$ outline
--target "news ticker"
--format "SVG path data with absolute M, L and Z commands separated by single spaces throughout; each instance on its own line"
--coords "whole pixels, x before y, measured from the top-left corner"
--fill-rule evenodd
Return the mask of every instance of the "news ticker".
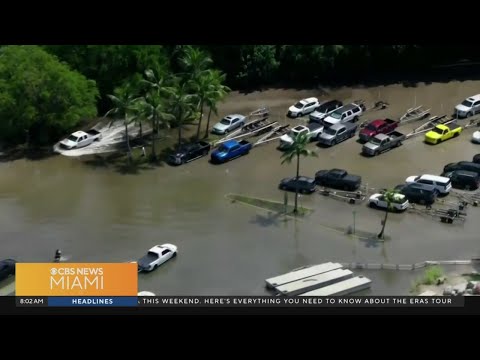
M 17 307 L 191 307 L 280 307 L 291 307 L 295 308 L 306 307 L 464 307 L 464 297 L 460 296 L 449 297 L 435 296 L 416 297 L 412 296 L 350 296 L 328 297 L 311 297 L 255 296 L 156 296 L 141 297 L 133 296 L 120 297 L 116 296 L 112 297 L 105 296 L 97 297 L 78 297 L 72 296 L 56 297 L 16 296 L 16 303 Z

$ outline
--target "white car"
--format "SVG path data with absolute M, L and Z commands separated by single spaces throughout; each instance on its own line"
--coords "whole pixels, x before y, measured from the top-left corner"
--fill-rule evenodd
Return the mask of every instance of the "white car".
M 474 143 L 478 143 L 476 144 L 480 143 L 480 131 L 475 131 L 472 136 L 472 142 Z
M 393 210 L 398 212 L 406 210 L 409 206 L 409 202 L 405 195 L 398 193 L 393 195 L 393 200 L 392 204 Z M 370 207 L 374 208 L 387 209 L 388 204 L 384 197 L 384 194 L 380 193 L 376 193 L 371 196 L 368 201 Z
M 417 175 L 411 176 L 406 179 L 406 184 L 416 183 L 425 185 L 429 186 L 433 186 L 433 188 L 437 190 L 440 194 L 448 194 L 452 187 L 450 178 L 441 176 L 425 174 L 418 176 Z
M 464 100 L 461 104 L 458 104 L 455 108 L 455 112 L 458 117 L 467 117 L 475 115 L 475 114 L 480 112 L 480 94 L 477 94 Z
M 148 251 L 146 255 L 141 258 L 138 262 L 138 269 L 140 273 L 140 271 L 149 272 L 157 268 L 164 263 L 177 255 L 177 246 L 170 244 L 164 244 L 162 245 L 157 245 L 153 247 Z
M 91 129 L 85 132 L 83 131 L 77 131 L 73 133 L 65 139 L 60 142 L 61 147 L 68 150 L 81 148 L 89 145 L 95 141 L 100 141 L 102 138 L 102 134 L 98 131 L 94 129 Z
M 246 116 L 238 114 L 232 114 L 234 115 L 229 115 L 224 117 L 221 121 L 214 125 L 212 131 L 215 135 L 216 134 L 222 135 L 239 128 L 245 125 Z
M 320 105 L 318 99 L 314 97 L 310 97 L 312 98 L 308 98 L 301 100 L 294 105 L 290 106 L 290 107 L 288 111 L 287 116 L 295 118 L 298 117 L 308 114 L 316 110 Z

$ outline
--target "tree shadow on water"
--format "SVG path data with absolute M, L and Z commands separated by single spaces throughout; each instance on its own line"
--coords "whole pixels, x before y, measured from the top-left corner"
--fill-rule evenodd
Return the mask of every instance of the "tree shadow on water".
M 258 214 L 258 212 L 250 222 L 252 224 L 254 224 L 259 225 L 263 227 L 268 227 L 273 226 L 277 227 L 286 222 L 290 220 L 281 213 L 269 212 L 268 213 L 267 215 Z

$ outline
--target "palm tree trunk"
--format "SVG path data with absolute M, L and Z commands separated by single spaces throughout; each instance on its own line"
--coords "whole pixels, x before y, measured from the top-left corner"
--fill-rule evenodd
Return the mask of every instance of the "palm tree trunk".
M 156 158 L 155 142 L 156 140 L 156 120 L 154 116 L 152 119 L 152 152 L 151 156 L 154 161 Z
M 140 119 L 139 124 L 139 129 L 140 127 L 139 132 L 139 138 L 141 139 L 143 136 L 143 129 L 142 122 Z
M 200 131 L 203 115 L 204 100 L 202 98 L 200 105 L 200 116 L 198 125 L 197 130 L 196 140 L 198 140 L 200 135 Z
M 182 115 L 181 113 L 178 119 L 179 119 L 179 128 L 178 135 L 179 133 L 178 142 L 179 147 L 181 145 L 182 135 L 183 118 L 182 120 L 183 113 Z
M 387 208 L 385 212 L 385 216 L 382 224 L 382 228 L 380 233 L 378 234 L 378 238 L 383 239 L 384 237 L 384 232 L 388 216 L 389 210 L 387 205 Z
M 295 198 L 294 213 L 296 214 L 298 211 L 298 195 L 299 191 L 298 187 L 298 183 L 296 181 L 295 194 Z M 299 177 L 300 159 L 300 154 L 297 154 L 297 166 L 296 179 L 297 181 Z
M 209 112 L 208 116 L 206 129 L 204 138 L 208 138 L 209 130 L 210 119 L 211 117 L 212 108 L 210 106 L 209 111 Z
M 130 144 L 129 139 L 128 128 L 128 124 L 125 120 L 125 132 L 127 147 L 127 151 L 129 160 L 131 160 L 132 157 Z

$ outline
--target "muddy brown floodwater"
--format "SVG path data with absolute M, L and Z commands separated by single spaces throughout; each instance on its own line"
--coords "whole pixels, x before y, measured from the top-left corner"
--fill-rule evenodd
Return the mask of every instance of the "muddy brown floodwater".
M 223 165 L 213 166 L 206 157 L 180 167 L 163 166 L 134 175 L 121 175 L 115 169 L 93 167 L 80 160 L 60 156 L 38 161 L 19 160 L 0 164 L 0 257 L 35 262 L 50 261 L 57 247 L 72 256 L 71 261 L 84 262 L 113 262 L 137 259 L 154 244 L 171 243 L 178 245 L 179 256 L 152 273 L 139 275 L 139 288 L 163 295 L 238 295 L 264 294 L 264 280 L 297 267 L 329 261 L 409 264 L 425 260 L 468 259 L 480 251 L 478 216 L 480 208 L 469 208 L 465 225 L 448 225 L 409 213 L 391 215 L 386 232 L 392 239 L 381 243 L 350 238 L 325 226 L 346 227 L 352 224 L 354 209 L 357 230 L 378 232 L 383 213 L 369 208 L 364 204 L 351 205 L 316 194 L 299 198 L 301 203 L 316 210 L 307 219 L 286 221 L 268 212 L 229 202 L 224 196 L 229 193 L 238 193 L 283 201 L 283 193 L 276 189 L 280 178 L 294 175 L 295 165 L 281 165 L 276 143 L 254 148 L 249 155 Z M 331 148 L 316 148 L 319 157 L 302 160 L 302 174 L 312 176 L 317 170 L 339 167 L 360 175 L 369 186 L 383 188 L 402 183 L 407 176 L 422 173 L 439 174 L 446 163 L 472 158 L 480 149 L 470 142 L 472 129 L 468 129 L 460 137 L 436 146 L 424 145 L 421 136 L 406 141 L 402 147 L 373 158 L 359 156 L 360 145 L 352 139 Z M 369 113 L 363 119 L 401 116 L 407 108 L 422 104 L 432 108 L 432 114 L 451 113 L 453 106 L 466 97 L 480 92 L 480 82 L 470 82 L 424 85 L 408 88 L 398 85 L 384 87 L 326 90 L 330 94 L 322 96 L 322 91 L 272 90 L 245 95 L 234 93 L 220 108 L 219 114 L 247 113 L 263 105 L 271 107 L 273 119 L 284 122 L 288 106 L 305 96 L 333 97 L 345 100 L 365 99 L 369 104 L 380 99 L 391 104 L 388 109 Z M 374 280 L 372 294 L 403 294 L 407 292 L 415 272 L 376 272 L 370 271 L 367 275 Z M 417 124 L 400 127 L 399 131 L 407 131 Z

